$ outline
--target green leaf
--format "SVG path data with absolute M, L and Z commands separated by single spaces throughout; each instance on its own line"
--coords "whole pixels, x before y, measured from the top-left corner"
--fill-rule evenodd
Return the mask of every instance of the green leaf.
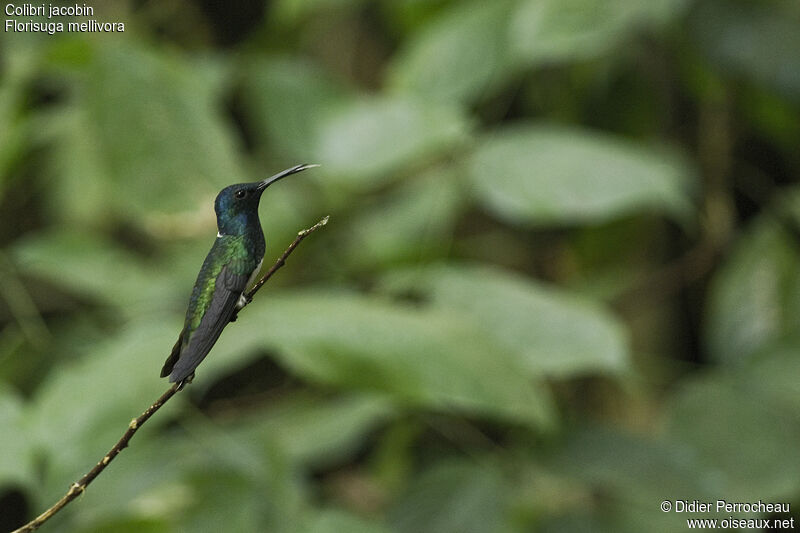
M 268 441 L 247 439 L 238 434 L 230 434 L 221 427 L 207 420 L 196 420 L 188 427 L 198 455 L 192 471 L 186 479 L 187 486 L 194 491 L 195 496 L 183 514 L 183 521 L 189 531 L 223 531 L 229 528 L 234 531 L 268 531 L 278 533 L 292 533 L 296 529 L 292 527 L 297 521 L 301 502 L 299 488 L 287 458 Z M 225 494 L 218 494 L 221 487 L 226 487 Z
M 175 325 L 155 321 L 140 323 L 126 328 L 118 335 L 95 347 L 77 362 L 63 366 L 50 373 L 39 389 L 28 414 L 37 446 L 47 457 L 46 490 L 40 497 L 53 497 L 64 490 L 66 484 L 80 477 L 100 459 L 125 431 L 131 419 L 135 418 L 168 388 L 166 381 L 158 379 L 158 371 L 175 340 L 178 331 Z M 162 421 L 178 402 L 174 401 L 159 412 Z
M 270 9 L 274 9 L 275 17 L 284 24 L 295 24 L 302 18 L 311 14 L 326 10 L 349 8 L 365 2 L 365 0 L 278 0 Z
M 553 421 L 547 390 L 529 377 L 518 360 L 466 323 L 447 313 L 431 310 L 417 310 L 350 293 L 337 293 L 318 290 L 285 295 L 275 292 L 263 306 L 254 305 L 240 316 L 239 337 L 223 337 L 216 352 L 240 352 L 246 343 L 279 347 L 278 357 L 295 373 L 309 379 L 347 389 L 377 391 L 414 405 L 435 409 L 453 410 L 542 426 Z
M 290 460 L 303 465 L 322 466 L 347 456 L 357 449 L 365 434 L 390 417 L 396 410 L 384 398 L 360 394 L 334 398 L 294 397 L 280 401 L 254 416 L 241 418 L 227 431 L 242 435 L 244 439 L 255 441 L 273 441 Z
M 686 518 L 715 518 L 721 520 L 731 515 L 715 514 L 701 515 L 670 512 L 653 512 L 653 499 L 643 502 L 632 503 L 628 499 L 604 498 L 603 504 L 588 506 L 579 504 L 578 508 L 565 510 L 560 516 L 544 518 L 542 522 L 537 522 L 537 533 L 560 533 L 566 531 L 578 533 L 641 533 L 644 523 L 648 533 L 675 533 L 677 524 L 686 524 Z M 659 503 L 664 499 L 654 496 L 655 501 Z M 604 493 L 603 489 L 598 489 Z
M 187 508 L 195 497 L 195 492 L 186 482 L 197 444 L 189 438 L 183 437 L 160 438 L 157 432 L 143 428 L 134 438 L 127 449 L 93 482 L 80 499 L 83 511 L 72 516 L 76 531 L 116 531 L 116 520 L 142 521 L 151 520 L 161 524 L 173 519 Z M 65 446 L 79 447 L 85 444 L 77 442 L 64 442 Z M 156 418 L 147 423 L 154 428 L 158 423 Z M 62 487 L 74 480 L 61 479 Z M 117 439 L 104 444 L 109 449 Z M 101 460 L 99 454 L 94 461 Z M 94 465 L 87 464 L 85 470 Z M 120 437 L 124 427 L 119 432 Z
M 800 420 L 794 410 L 776 402 L 763 392 L 769 385 L 754 382 L 747 371 L 737 377 L 725 374 L 695 379 L 676 393 L 669 405 L 670 416 L 667 431 L 669 435 L 693 449 L 698 462 L 705 467 L 700 473 L 699 481 L 715 495 L 724 495 L 728 501 L 772 500 L 783 501 L 800 491 L 800 463 L 794 459 L 797 455 L 797 443 L 800 439 Z
M 443 311 L 454 316 L 465 315 L 474 321 L 474 327 L 496 344 L 513 353 L 528 370 L 529 374 L 562 377 L 601 371 L 619 372 L 628 366 L 629 355 L 624 327 L 619 321 L 598 305 L 562 290 L 544 285 L 527 278 L 487 267 L 463 266 L 441 266 L 391 273 L 385 280 L 389 287 L 400 287 L 431 298 L 433 304 Z
M 468 129 L 467 120 L 457 109 L 427 101 L 395 97 L 374 97 L 360 100 L 340 110 L 322 123 L 319 133 L 315 160 L 323 165 L 323 171 L 329 174 L 329 179 L 346 186 L 356 188 L 369 188 L 377 186 L 393 172 L 403 168 L 419 165 L 421 161 L 441 154 L 466 140 Z
M 800 339 L 796 334 L 782 342 L 770 345 L 765 349 L 753 354 L 746 363 L 736 370 L 736 374 L 741 380 L 758 384 L 761 393 L 775 403 L 784 405 L 787 410 L 796 413 L 800 412 L 800 380 L 795 379 L 800 371 L 800 358 L 796 357 L 800 349 Z
M 106 300 L 118 297 L 118 293 L 112 289 L 118 279 L 134 277 L 141 282 L 145 281 L 143 274 L 134 266 L 136 259 L 132 254 L 109 243 L 79 232 L 52 232 L 38 234 L 18 241 L 14 247 L 12 257 L 22 271 L 32 275 L 52 281 L 77 292 Z
M 0 145 L 0 199 L 7 183 L 14 178 L 10 171 L 23 154 L 28 136 L 29 116 L 22 111 L 25 92 L 25 86 L 34 69 L 35 57 L 24 50 L 13 50 L 4 57 L 7 64 L 0 86 Z
M 174 530 L 167 524 L 162 521 L 144 518 L 140 519 L 124 518 L 116 517 L 105 521 L 101 521 L 97 524 L 86 527 L 77 527 L 71 530 L 80 533 L 101 533 L 109 531 L 113 531 L 116 533 L 169 533 Z
M 152 520 L 172 526 L 170 530 L 213 531 L 232 529 L 236 531 L 268 531 L 276 533 L 293 533 L 301 500 L 300 488 L 286 458 L 268 442 L 245 437 L 189 411 L 173 418 L 173 432 L 159 432 L 157 418 L 171 418 L 161 410 L 133 439 L 130 446 L 95 481 L 82 496 L 83 510 L 74 516 L 75 522 L 91 531 L 108 531 L 116 520 L 126 517 L 130 520 Z M 225 486 L 224 494 L 213 494 Z
M 55 285 L 112 306 L 131 316 L 139 316 L 156 308 L 163 310 L 165 299 L 188 296 L 192 282 L 188 278 L 182 290 L 168 270 L 154 268 L 126 250 L 100 237 L 68 230 L 54 230 L 46 233 L 36 234 L 17 242 L 12 251 L 12 258 L 21 270 L 32 276 L 49 281 Z M 201 256 L 197 258 L 198 266 L 202 260 Z
M 218 114 L 215 101 L 218 89 L 214 70 L 203 65 L 192 65 L 181 58 L 135 46 L 126 41 L 114 41 L 95 48 L 90 62 L 82 72 L 75 102 L 56 121 L 42 120 L 43 124 L 52 124 L 50 134 L 55 150 L 52 171 L 60 177 L 53 181 L 52 194 L 67 201 L 54 203 L 63 209 L 63 216 L 71 218 L 70 208 L 73 204 L 88 216 L 120 214 L 138 218 L 154 211 L 170 213 L 184 211 L 206 201 L 224 185 L 245 181 L 231 132 Z
M 658 210 L 684 219 L 690 211 L 691 174 L 682 160 L 609 136 L 584 130 L 550 125 L 529 124 L 506 129 L 483 140 L 466 165 L 475 196 L 497 215 L 510 221 L 537 224 L 600 222 L 635 211 Z
M 246 70 L 244 97 L 262 139 L 295 157 L 313 162 L 314 148 L 311 144 L 320 123 L 336 109 L 349 99 L 346 89 L 338 84 L 319 68 L 298 58 L 278 58 L 254 61 Z
M 698 4 L 688 21 L 689 32 L 697 43 L 697 49 L 711 61 L 713 65 L 744 76 L 753 81 L 772 88 L 796 100 L 800 98 L 800 56 L 797 52 L 800 47 L 800 16 L 793 2 L 772 2 L 766 3 L 708 0 Z
M 55 220 L 65 221 L 76 225 L 80 223 L 89 224 L 98 219 L 102 219 L 113 209 L 109 204 L 115 193 L 102 158 L 102 154 L 94 136 L 89 132 L 90 120 L 85 111 L 76 105 L 55 111 L 44 111 L 35 116 L 34 123 L 43 139 L 52 143 L 53 150 L 47 171 L 54 176 L 48 180 L 49 194 L 45 196 L 49 215 Z
M 692 449 L 670 439 L 657 439 L 640 436 L 616 429 L 588 425 L 570 433 L 561 447 L 553 454 L 545 459 L 547 467 L 557 474 L 581 481 L 589 485 L 613 491 L 628 502 L 648 505 L 666 498 L 700 498 L 714 496 L 719 493 L 708 493 L 709 488 L 702 485 L 703 464 L 697 461 Z
M 396 533 L 482 533 L 499 531 L 503 523 L 504 505 L 507 488 L 501 474 L 492 467 L 455 462 L 439 463 L 424 473 L 413 483 L 390 511 L 389 519 Z
M 530 64 L 536 65 L 552 62 L 559 62 L 598 57 L 606 53 L 641 26 L 653 23 L 661 23 L 678 15 L 687 4 L 687 0 L 524 0 L 512 18 L 511 42 L 517 54 Z
M 761 348 L 789 333 L 796 331 L 800 324 L 800 254 L 792 236 L 771 218 L 763 218 L 756 221 L 739 240 L 722 267 L 716 274 L 711 284 L 708 307 L 708 317 L 705 337 L 710 354 L 716 360 L 722 362 L 736 362 L 745 359 Z
M 412 36 L 409 43 L 394 59 L 394 64 L 390 66 L 390 87 L 402 92 L 411 91 L 421 96 L 444 101 L 471 101 L 487 95 L 487 91 L 495 88 L 513 72 L 508 55 L 508 26 L 511 3 L 504 0 L 498 0 L 491 2 L 478 2 L 457 3 L 421 30 L 418 35 Z
M 370 206 L 354 220 L 347 232 L 348 246 L 342 254 L 358 268 L 402 261 L 418 261 L 429 256 L 440 257 L 449 250 L 441 244 L 450 238 L 458 216 L 465 206 L 466 200 L 464 193 L 459 189 L 455 170 L 437 168 L 403 184 L 394 191 L 384 194 L 378 204 Z
M 389 530 L 384 526 L 375 522 L 370 521 L 339 509 L 326 509 L 319 512 L 312 518 L 308 528 L 304 530 L 308 533 L 389 533 Z
M 32 483 L 34 475 L 34 451 L 31 446 L 28 427 L 24 416 L 23 405 L 19 397 L 9 388 L 0 381 L 0 425 L 3 429 L 3 435 L 0 439 L 0 486 L 18 485 L 24 488 Z

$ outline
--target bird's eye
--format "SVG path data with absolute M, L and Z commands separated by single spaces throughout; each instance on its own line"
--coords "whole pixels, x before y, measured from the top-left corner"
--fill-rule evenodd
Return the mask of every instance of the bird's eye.
M 244 198 L 247 194 L 247 191 L 244 189 L 239 189 L 241 190 L 237 190 L 234 195 L 236 197 L 234 198 L 240 199 Z

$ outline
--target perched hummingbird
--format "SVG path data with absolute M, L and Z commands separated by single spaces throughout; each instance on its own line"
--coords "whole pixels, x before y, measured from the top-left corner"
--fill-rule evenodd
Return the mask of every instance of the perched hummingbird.
M 178 382 L 180 388 L 193 379 L 195 370 L 212 348 L 226 325 L 235 319 L 238 311 L 248 303 L 243 292 L 259 272 L 265 251 L 265 241 L 258 214 L 259 201 L 264 190 L 273 183 L 285 177 L 319 165 L 296 165 L 260 182 L 231 185 L 225 188 L 216 196 L 215 205 L 218 230 L 217 237 L 202 266 L 192 291 L 183 329 L 161 371 L 161 377 L 169 376 L 169 382 Z

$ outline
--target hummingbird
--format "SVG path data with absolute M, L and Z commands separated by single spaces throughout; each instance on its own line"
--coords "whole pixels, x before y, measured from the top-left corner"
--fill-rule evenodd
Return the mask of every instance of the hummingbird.
M 178 384 L 178 391 L 193 379 L 195 370 L 209 352 L 228 323 L 234 321 L 239 310 L 248 303 L 244 291 L 259 273 L 265 251 L 265 241 L 258 214 L 259 203 L 262 193 L 268 186 L 285 177 L 319 165 L 302 164 L 287 169 L 262 181 L 230 185 L 219 192 L 214 203 L 217 220 L 218 233 L 213 245 L 203 263 L 191 294 L 183 328 L 161 371 L 161 378 L 169 376 L 169 382 Z

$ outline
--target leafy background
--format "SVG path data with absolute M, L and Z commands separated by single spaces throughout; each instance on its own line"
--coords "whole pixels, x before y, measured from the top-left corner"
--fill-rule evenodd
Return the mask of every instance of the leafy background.
M 45 508 L 106 452 L 128 423 L 167 387 L 157 373 L 180 328 L 190 286 L 215 233 L 212 198 L 225 184 L 255 180 L 302 161 L 324 165 L 271 187 L 261 206 L 270 262 L 298 231 L 330 213 L 331 224 L 308 239 L 222 338 L 190 386 L 155 417 L 89 490 L 48 525 L 48 531 L 184 531 L 363 532 L 684 531 L 686 516 L 659 512 L 661 499 L 800 502 L 800 248 L 800 188 L 800 7 L 793 0 L 451 0 L 323 0 L 95 2 L 97 20 L 126 22 L 125 34 L 0 34 L 0 530 L 15 527 Z

